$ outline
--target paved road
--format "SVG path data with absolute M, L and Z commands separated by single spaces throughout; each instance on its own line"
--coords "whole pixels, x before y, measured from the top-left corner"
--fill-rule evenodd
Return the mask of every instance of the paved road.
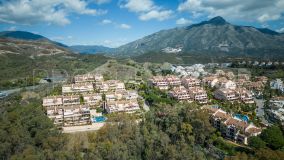
M 27 90 L 31 90 L 35 89 L 41 85 L 35 85 L 37 86 L 32 86 L 20 88 L 13 89 L 9 90 L 6 90 L 0 91 L 7 94 L 8 95 L 12 94 L 13 93 L 19 92 L 23 89 L 25 88 Z
M 270 123 L 265 119 L 264 104 L 264 100 L 262 99 L 254 99 L 256 103 L 257 108 L 256 110 L 256 114 L 261 120 L 263 124 L 269 125 Z

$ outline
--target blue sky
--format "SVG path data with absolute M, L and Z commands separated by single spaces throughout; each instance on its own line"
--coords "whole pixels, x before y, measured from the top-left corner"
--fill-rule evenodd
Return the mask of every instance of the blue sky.
M 40 34 L 54 40 L 70 45 L 80 44 L 87 45 L 102 45 L 114 47 L 127 43 L 158 31 L 160 30 L 184 26 L 210 19 L 215 16 L 221 16 L 231 23 L 241 25 L 249 25 L 257 27 L 266 27 L 280 32 L 284 32 L 284 0 L 188 0 L 0 0 L 0 30 L 22 30 Z

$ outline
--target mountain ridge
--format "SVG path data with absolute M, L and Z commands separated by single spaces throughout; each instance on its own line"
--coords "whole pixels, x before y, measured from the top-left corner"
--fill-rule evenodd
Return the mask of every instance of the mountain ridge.
M 117 48 L 115 56 L 133 57 L 150 52 L 162 52 L 167 48 L 173 48 L 171 49 L 182 48 L 181 52 L 186 53 L 196 52 L 209 54 L 208 53 L 216 54 L 215 57 L 220 52 L 230 55 L 248 55 L 261 56 L 264 54 L 270 54 L 271 51 L 275 55 L 284 53 L 284 38 L 283 34 L 277 32 L 266 28 L 257 28 L 250 26 L 240 26 L 231 24 L 221 17 L 220 16 L 210 19 L 210 20 L 184 27 L 168 29 L 169 30 L 162 30 Z

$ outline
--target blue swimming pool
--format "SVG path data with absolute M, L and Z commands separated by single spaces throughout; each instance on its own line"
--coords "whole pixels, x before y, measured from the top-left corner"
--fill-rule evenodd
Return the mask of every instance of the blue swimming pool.
M 92 120 L 93 123 L 98 123 L 106 121 L 107 118 L 103 116 L 99 116 L 97 117 L 93 117 Z
M 246 122 L 250 121 L 249 120 L 249 117 L 246 115 L 238 114 L 236 114 L 233 116 Z

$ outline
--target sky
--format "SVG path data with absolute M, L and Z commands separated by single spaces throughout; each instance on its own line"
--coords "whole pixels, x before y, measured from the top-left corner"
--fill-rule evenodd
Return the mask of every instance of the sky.
M 42 35 L 52 40 L 60 42 L 69 45 L 102 45 L 110 47 L 116 47 L 138 39 L 161 30 L 177 27 L 181 27 L 197 23 L 217 16 L 221 16 L 229 22 L 233 24 L 258 27 L 259 28 L 268 28 L 280 32 L 284 32 L 284 0 L 0 0 L 0 31 L 13 31 L 17 30 L 26 31 Z

